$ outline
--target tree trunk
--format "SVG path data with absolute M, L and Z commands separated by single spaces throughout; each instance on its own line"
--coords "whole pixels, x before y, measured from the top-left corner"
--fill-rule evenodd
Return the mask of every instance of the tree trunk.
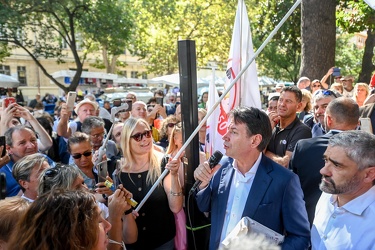
M 367 38 L 365 42 L 364 54 L 362 60 L 362 68 L 360 73 L 359 76 L 358 82 L 365 82 L 365 83 L 369 84 L 372 76 L 372 72 L 374 71 L 375 67 L 373 63 L 374 51 L 373 52 L 375 45 L 375 31 L 371 29 L 367 29 Z
M 111 63 L 110 65 L 110 69 L 106 71 L 108 72 L 106 73 L 110 73 L 115 74 L 116 72 L 116 66 L 117 60 L 119 56 L 120 55 L 112 55 Z
M 334 67 L 335 57 L 336 31 L 336 17 L 335 13 L 336 9 L 336 0 L 302 0 L 301 15 L 301 36 L 302 40 L 300 76 L 305 76 L 311 79 L 320 79 L 325 75 L 329 68 Z

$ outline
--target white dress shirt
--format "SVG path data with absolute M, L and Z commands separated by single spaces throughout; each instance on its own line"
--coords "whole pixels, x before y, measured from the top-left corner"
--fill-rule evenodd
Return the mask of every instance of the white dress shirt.
M 311 235 L 312 249 L 315 250 L 335 250 L 358 249 L 362 250 L 375 249 L 375 185 L 367 191 L 367 192 L 347 203 L 341 207 L 337 207 L 337 196 L 323 192 L 317 204 Z
M 221 236 L 221 243 L 229 233 L 233 230 L 236 225 L 242 218 L 243 211 L 253 183 L 254 178 L 262 157 L 262 154 L 260 154 L 257 160 L 248 172 L 243 175 L 238 169 L 236 160 L 233 161 L 234 174 L 231 185 L 227 204 L 224 223 Z

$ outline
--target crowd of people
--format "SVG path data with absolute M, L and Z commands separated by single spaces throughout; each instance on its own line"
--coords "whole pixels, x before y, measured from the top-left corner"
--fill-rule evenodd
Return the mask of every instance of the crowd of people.
M 328 78 L 334 72 L 332 67 L 320 81 L 303 77 L 293 86 L 276 85 L 275 93 L 270 94 L 267 110 L 248 107 L 235 107 L 229 114 L 227 133 L 223 136 L 225 155 L 216 166 L 210 166 L 206 152 L 206 125 L 199 132 L 199 166 L 190 166 L 184 159 L 184 153 L 175 158 L 183 144 L 183 120 L 179 96 L 158 90 L 147 103 L 137 100 L 137 93 L 127 92 L 127 101 L 131 102 L 131 110 L 124 109 L 121 103 L 105 103 L 102 108 L 90 93 L 81 100 L 77 99 L 72 113 L 63 101 L 56 107 L 54 116 L 44 113 L 40 94 L 26 107 L 13 103 L 1 108 L 0 135 L 6 137 L 5 154 L 0 157 L 0 171 L 6 178 L 6 199 L 0 201 L 0 249 L 146 249 L 169 250 L 230 248 L 222 245 L 243 217 L 248 217 L 261 224 L 269 231 L 283 236 L 283 242 L 276 246 L 268 246 L 273 249 L 373 249 L 375 238 L 371 233 L 375 196 L 375 164 L 374 160 L 375 138 L 373 134 L 375 97 L 367 83 L 354 83 L 353 76 L 335 77 L 335 83 L 328 85 Z M 185 196 L 185 168 L 194 168 L 194 179 L 202 181 L 193 195 L 197 206 L 207 221 L 202 243 L 192 246 L 188 242 Z M 202 93 L 197 114 L 199 122 L 207 115 L 206 104 L 209 93 Z M 162 175 L 162 179 L 140 209 L 135 209 Z M 44 102 L 55 102 L 52 96 L 46 96 Z M 270 244 L 266 235 L 262 240 Z

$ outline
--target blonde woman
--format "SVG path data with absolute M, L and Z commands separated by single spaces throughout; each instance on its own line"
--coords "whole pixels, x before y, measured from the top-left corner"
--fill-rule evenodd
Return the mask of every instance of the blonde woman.
M 302 103 L 301 107 L 297 110 L 297 115 L 300 120 L 303 121 L 304 117 L 308 114 L 310 114 L 311 109 L 312 111 L 312 106 L 311 99 L 312 101 L 312 96 L 311 92 L 305 89 L 303 89 L 301 90 L 302 94 L 302 99 L 301 103 Z
M 127 245 L 127 249 L 167 249 L 174 250 L 174 238 L 176 233 L 175 222 L 173 213 L 177 213 L 182 209 L 183 199 L 182 190 L 178 174 L 180 164 L 180 160 L 169 160 L 165 167 L 170 171 L 155 189 L 139 211 L 139 216 L 136 221 L 139 230 L 138 235 L 138 240 L 133 244 Z M 116 183 L 122 183 L 124 187 L 132 193 L 135 200 L 139 202 L 143 199 L 153 185 L 160 176 L 163 171 L 161 164 L 163 153 L 154 150 L 151 128 L 146 120 L 131 118 L 125 121 L 121 136 L 121 146 L 124 158 L 122 162 L 121 169 L 117 174 Z
M 370 90 L 368 84 L 364 83 L 356 83 L 354 87 L 354 94 L 353 98 L 357 103 L 359 106 L 360 107 L 364 105 L 364 102 L 369 95 L 370 94 Z

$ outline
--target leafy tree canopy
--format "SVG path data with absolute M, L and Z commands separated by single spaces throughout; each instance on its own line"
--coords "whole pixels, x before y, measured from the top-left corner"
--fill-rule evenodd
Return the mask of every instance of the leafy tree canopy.
M 128 32 L 123 31 L 129 28 L 129 16 L 122 16 L 126 11 L 123 3 L 115 0 L 98 1 L 84 0 L 61 0 L 57 1 L 31 0 L 11 0 L 4 2 L 0 2 L 0 41 L 23 49 L 27 52 L 38 65 L 46 76 L 66 92 L 70 90 L 75 90 L 78 84 L 86 56 L 96 43 L 106 47 L 106 49 L 109 53 L 118 54 L 119 49 L 124 45 L 129 36 Z M 41 59 L 48 58 L 52 58 L 56 59 L 58 63 L 63 63 L 67 55 L 66 51 L 62 49 L 63 42 L 68 47 L 74 59 L 76 66 L 76 73 L 69 88 L 56 81 L 40 62 Z M 114 28 L 112 21 L 117 22 L 118 29 Z M 76 40 L 80 36 L 87 39 Z

